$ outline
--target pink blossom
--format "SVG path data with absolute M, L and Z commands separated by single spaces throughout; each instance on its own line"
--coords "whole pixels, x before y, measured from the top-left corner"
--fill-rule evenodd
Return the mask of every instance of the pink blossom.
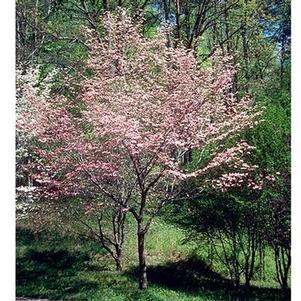
M 211 180 L 213 186 L 224 189 L 243 183 L 256 168 L 246 163 L 243 158 L 255 148 L 242 141 L 235 146 L 225 150 L 222 146 L 225 140 L 235 136 L 256 123 L 260 114 L 252 104 L 252 100 L 248 97 L 238 99 L 231 91 L 236 70 L 230 57 L 222 57 L 217 52 L 214 57 L 214 63 L 212 69 L 201 69 L 193 52 L 181 47 L 176 49 L 166 46 L 166 35 L 161 32 L 156 38 L 149 40 L 140 35 L 140 24 L 134 24 L 127 15 L 122 14 L 121 21 L 109 13 L 104 20 L 104 28 L 108 34 L 99 42 L 93 32 L 87 31 L 91 50 L 88 65 L 94 72 L 94 77 L 84 80 L 80 83 L 82 90 L 77 96 L 78 101 L 71 101 L 63 97 L 39 96 L 31 87 L 27 87 L 27 96 L 30 106 L 30 110 L 19 115 L 17 126 L 21 131 L 33 132 L 39 146 L 35 151 L 42 161 L 31 168 L 33 174 L 38 174 L 41 185 L 40 189 L 45 195 L 57 198 L 63 195 L 76 195 L 87 192 L 104 191 L 104 186 L 117 187 L 125 180 L 136 185 L 135 189 L 149 189 L 164 184 L 172 186 L 175 182 L 197 177 L 205 180 L 212 174 L 227 168 L 234 171 Z M 208 162 L 200 161 L 200 165 L 193 171 L 186 170 L 182 163 L 183 156 L 187 151 L 204 150 L 215 145 Z M 80 118 L 72 112 L 80 110 Z

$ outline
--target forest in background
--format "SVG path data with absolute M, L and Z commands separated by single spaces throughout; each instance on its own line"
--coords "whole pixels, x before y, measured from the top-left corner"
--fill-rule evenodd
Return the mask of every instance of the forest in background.
M 156 39 L 162 26 L 168 27 L 166 40 L 168 48 L 192 50 L 200 68 L 207 71 L 212 67 L 217 50 L 221 57 L 232 56 L 231 63 L 239 70 L 232 75 L 231 92 L 239 98 L 252 97 L 252 104 L 263 111 L 260 124 L 242 131 L 239 137 L 256 147 L 249 159 L 249 163 L 260 167 L 260 172 L 274 175 L 276 179 L 257 192 L 244 186 L 220 192 L 207 187 L 200 191 L 197 178 L 176 186 L 177 199 L 150 208 L 145 214 L 152 221 L 145 242 L 149 287 L 146 291 L 137 290 L 136 280 L 141 272 L 137 266 L 135 216 L 124 214 L 120 207 L 100 206 L 101 198 L 91 204 L 89 197 L 62 198 L 54 202 L 45 197 L 33 200 L 26 189 L 37 184 L 25 168 L 35 160 L 28 144 L 24 154 L 22 137 L 17 133 L 17 161 L 16 174 L 17 196 L 17 296 L 73 300 L 289 300 L 290 293 L 291 244 L 290 239 L 290 9 L 290 1 L 221 0 L 103 1 L 16 0 L 16 10 L 17 115 L 22 107 L 19 102 L 24 96 L 22 88 L 31 80 L 37 90 L 42 91 L 49 87 L 51 97 L 63 96 L 76 102 L 81 81 L 94 78 L 89 63 L 91 44 L 87 30 L 94 32 L 94 41 L 111 41 L 103 24 L 107 13 L 117 14 L 124 7 L 134 23 L 141 24 L 142 36 L 151 41 Z M 184 152 L 181 158 L 183 168 L 193 171 L 197 169 L 200 163 L 198 150 Z M 225 143 L 231 148 L 238 140 L 234 137 Z

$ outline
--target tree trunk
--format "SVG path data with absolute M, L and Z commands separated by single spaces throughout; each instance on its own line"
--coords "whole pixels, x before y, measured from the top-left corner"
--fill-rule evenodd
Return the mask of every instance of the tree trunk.
M 245 284 L 248 288 L 250 285 L 250 269 L 249 264 L 249 260 L 248 256 L 245 260 Z
M 122 249 L 120 246 L 117 246 L 116 249 L 116 255 L 115 259 L 116 267 L 116 271 L 121 272 L 123 270 L 122 263 L 123 254 Z
M 122 272 L 123 269 L 122 264 L 122 258 L 120 257 L 116 257 L 115 261 L 116 265 L 116 271 L 118 272 Z
M 245 10 L 243 19 L 241 23 L 241 34 L 243 50 L 244 66 L 243 66 L 245 78 L 245 87 L 244 87 L 247 93 L 249 93 L 250 89 L 250 82 L 251 76 L 249 68 L 250 68 L 250 55 L 248 38 L 249 34 L 248 33 L 247 16 L 247 13 Z M 247 5 L 247 0 L 245 0 L 245 5 Z
M 254 233 L 251 233 L 252 230 L 249 227 L 248 232 L 248 252 L 246 256 L 245 254 L 245 285 L 248 287 L 250 287 L 250 283 L 253 278 L 255 266 L 256 253 L 258 246 L 258 245 L 255 240 Z
M 108 0 L 103 0 L 103 8 L 105 12 L 109 11 Z
M 176 21 L 176 36 L 175 47 L 177 47 L 177 46 L 180 42 L 181 38 L 180 29 L 180 1 L 178 0 L 175 1 L 176 7 L 176 15 L 175 13 Z
M 34 17 L 34 28 L 33 33 L 34 47 L 38 46 L 36 45 L 38 41 L 38 14 L 39 4 L 39 0 L 36 0 L 35 6 Z
M 146 264 L 145 252 L 144 248 L 145 240 L 145 234 L 143 231 L 142 223 L 140 221 L 138 224 L 138 234 L 137 232 L 138 238 L 138 246 L 139 266 L 139 288 L 142 289 L 146 289 L 148 285 L 147 279 Z
M 164 18 L 166 23 L 169 23 L 170 7 L 170 0 L 169 1 L 167 0 L 164 0 L 163 3 Z M 169 2 L 167 4 L 167 1 Z
M 249 276 L 247 276 L 245 282 L 246 287 L 250 287 L 250 280 Z
M 122 272 L 123 266 L 122 268 L 123 253 L 124 236 L 125 236 L 124 230 L 124 226 L 126 217 L 126 213 L 122 211 L 123 206 L 119 206 L 115 212 L 113 212 L 112 221 L 112 234 L 110 235 L 106 234 L 103 229 L 101 224 L 102 216 L 97 218 L 99 231 L 96 235 L 100 240 L 103 247 L 111 256 L 115 260 L 116 271 Z M 92 229 L 86 223 L 83 223 L 86 227 L 87 225 L 90 231 Z M 114 238 L 110 238 L 111 235 Z
M 282 88 L 283 85 L 284 73 L 284 69 L 285 53 L 285 37 L 286 36 L 282 35 L 281 42 L 280 60 L 280 82 Z
M 288 283 L 289 271 L 291 263 L 290 251 L 288 248 L 288 252 L 285 252 L 285 247 L 277 245 L 274 248 L 275 253 L 275 257 L 276 269 L 278 281 L 285 294 L 289 289 Z
M 233 253 L 233 264 L 235 281 L 234 282 L 235 287 L 239 287 L 240 285 L 240 272 L 238 255 L 237 242 L 237 230 L 234 226 L 232 230 Z

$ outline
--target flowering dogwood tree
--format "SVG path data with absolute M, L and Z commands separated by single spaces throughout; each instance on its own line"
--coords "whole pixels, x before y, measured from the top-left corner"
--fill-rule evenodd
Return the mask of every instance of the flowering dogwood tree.
M 258 189 L 263 185 L 263 178 L 255 182 L 251 176 L 256 168 L 242 160 L 253 148 L 243 141 L 227 149 L 224 142 L 236 136 L 245 129 L 253 126 L 260 115 L 252 105 L 252 100 L 247 97 L 239 99 L 232 93 L 233 77 L 236 71 L 229 57 L 223 58 L 218 55 L 214 57 L 211 68 L 205 69 L 200 68 L 193 53 L 181 47 L 175 49 L 166 46 L 166 33 L 162 30 L 155 39 L 148 40 L 141 35 L 139 24 L 134 24 L 129 16 L 122 9 L 116 16 L 108 14 L 104 21 L 105 37 L 100 41 L 93 37 L 93 32 L 88 32 L 91 52 L 88 66 L 94 74 L 80 83 L 82 88 L 76 100 L 70 100 L 61 96 L 41 97 L 28 86 L 27 93 L 31 103 L 31 111 L 23 114 L 18 120 L 18 127 L 25 131 L 30 131 L 35 135 L 37 142 L 35 152 L 40 161 L 30 166 L 32 174 L 39 185 L 37 192 L 48 198 L 57 199 L 66 196 L 81 196 L 95 200 L 99 196 L 105 197 L 106 202 L 119 209 L 119 218 L 123 219 L 126 213 L 132 213 L 137 223 L 137 231 L 139 267 L 139 288 L 147 288 L 145 246 L 145 237 L 153 219 L 167 200 L 171 200 L 178 184 L 189 179 L 198 178 L 200 189 L 205 185 L 210 185 L 222 190 L 241 185 L 247 182 L 250 189 Z M 193 170 L 183 163 L 182 155 L 191 150 L 198 162 L 197 167 Z

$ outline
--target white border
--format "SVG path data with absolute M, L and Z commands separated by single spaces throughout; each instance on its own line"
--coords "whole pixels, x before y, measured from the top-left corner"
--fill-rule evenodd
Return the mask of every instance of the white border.
M 300 173 L 301 169 L 301 141 L 300 137 L 301 117 L 301 102 L 300 98 L 301 92 L 301 16 L 301 1 L 295 0 L 292 3 L 292 80 L 292 231 L 292 299 L 290 300 L 297 301 L 301 300 L 301 275 L 300 271 L 301 265 L 301 224 L 300 215 L 301 201 L 300 197 L 301 179 Z
M 14 143 L 15 119 L 14 111 L 15 97 L 15 82 L 14 77 L 15 55 L 15 6 L 14 1 L 4 1 L 1 6 L 0 14 L 1 42 L 1 53 L 0 57 L 1 75 L 1 97 L 0 124 L 2 132 L 1 135 L 1 170 L 0 174 L 1 192 L 0 228 L 1 245 L 0 249 L 1 271 L 0 275 L 1 291 L 1 300 L 15 300 L 15 235 L 14 194 L 15 172 L 14 164 L 15 162 L 15 147 Z M 299 137 L 301 124 L 301 26 L 301 1 L 293 0 L 292 3 L 292 108 L 292 230 L 293 228 L 292 237 L 292 261 L 293 265 L 292 272 L 292 300 L 297 301 L 301 300 L 301 221 L 300 215 L 301 201 L 300 195 L 301 183 L 301 137 Z
M 4 1 L 1 5 L 0 15 L 1 41 L 1 52 L 0 57 L 1 75 L 0 79 L 1 85 L 1 92 L 0 96 L 1 102 L 0 116 L 1 136 L 1 170 L 0 175 L 1 191 L 0 202 L 1 204 L 0 217 L 1 224 L 0 229 L 1 247 L 0 262 L 1 270 L 0 274 L 1 292 L 1 300 L 15 300 L 15 214 L 14 216 L 15 208 L 14 194 L 15 178 L 15 144 L 14 140 L 15 124 L 14 103 L 15 105 L 15 12 L 15 6 L 14 1 Z

